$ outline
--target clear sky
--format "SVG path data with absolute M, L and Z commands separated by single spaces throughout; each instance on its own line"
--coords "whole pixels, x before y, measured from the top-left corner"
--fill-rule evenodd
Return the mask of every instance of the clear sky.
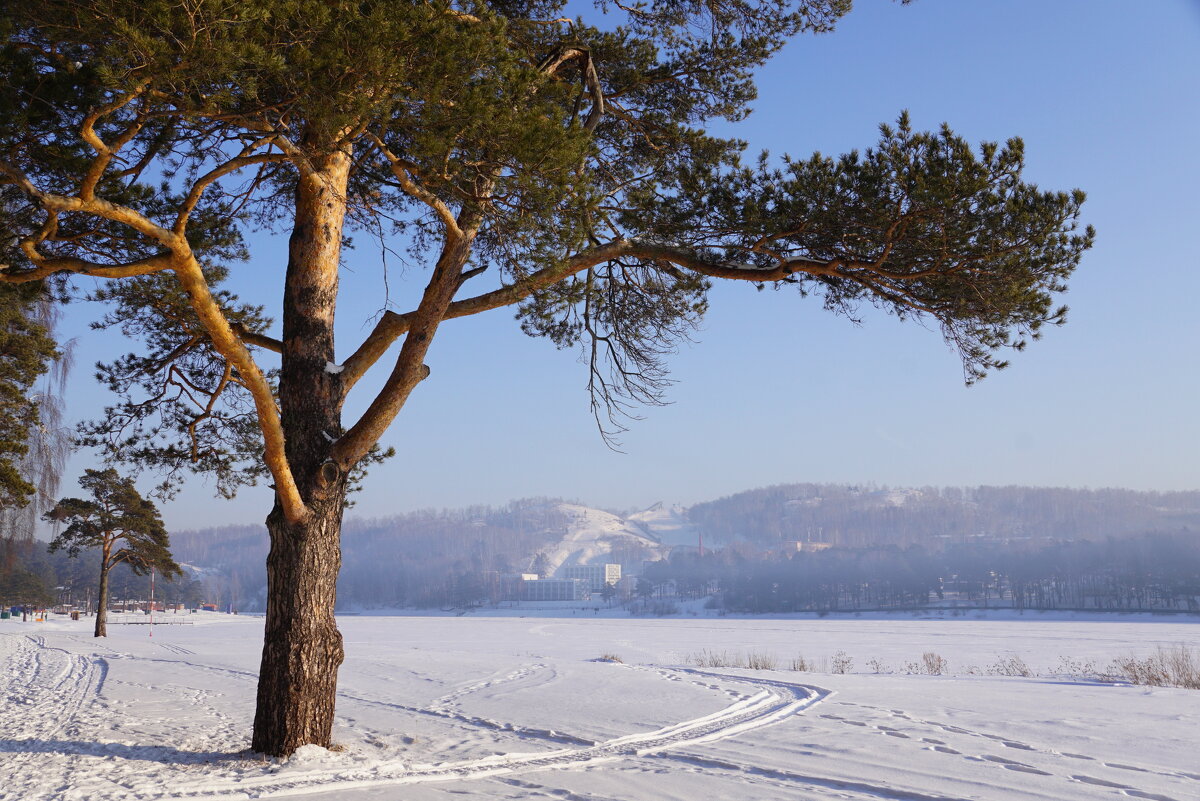
M 446 323 L 427 360 L 432 369 L 384 440 L 399 456 L 372 473 L 351 514 L 376 517 L 420 508 L 494 504 L 525 496 L 562 496 L 609 508 L 643 507 L 660 500 L 688 504 L 763 485 L 793 482 L 870 482 L 895 486 L 1006 484 L 1200 490 L 1200 259 L 1194 242 L 1200 226 L 1200 8 L 1198 0 L 921 0 L 907 7 L 884 0 L 860 0 L 834 33 L 795 40 L 762 72 L 755 114 L 728 131 L 750 142 L 750 153 L 833 154 L 874 144 L 878 126 L 909 108 L 916 128 L 934 128 L 944 121 L 971 141 L 1025 138 L 1028 179 L 1048 189 L 1086 189 L 1085 221 L 1098 229 L 1097 243 L 1071 281 L 1069 323 L 1014 357 L 1012 366 L 967 389 L 957 357 L 934 331 L 865 310 L 860 327 L 789 291 L 756 291 L 750 286 L 717 286 L 703 331 L 673 359 L 672 406 L 649 409 L 623 438 L 624 454 L 607 450 L 589 417 L 584 371 L 575 354 L 523 336 L 508 309 Z M 362 238 L 347 258 L 338 335 L 342 359 L 368 331 L 385 291 L 379 253 Z M 232 502 L 219 500 L 198 480 L 162 511 L 172 529 L 261 521 L 270 509 L 269 491 L 251 489 Z M 86 330 L 80 309 L 69 309 L 65 332 L 80 337 L 67 413 L 76 420 L 97 413 L 105 398 L 87 368 L 122 345 Z M 286 239 L 254 238 L 255 260 L 238 268 L 237 289 L 277 317 Z M 425 268 L 390 264 L 388 287 L 397 307 L 404 307 Z M 378 380 L 364 380 L 348 406 L 348 422 Z M 64 491 L 91 459 L 76 455 Z

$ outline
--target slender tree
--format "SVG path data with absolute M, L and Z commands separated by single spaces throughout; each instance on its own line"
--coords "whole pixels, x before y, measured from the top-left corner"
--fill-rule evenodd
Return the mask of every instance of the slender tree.
M 143 465 L 215 475 L 220 493 L 269 476 L 276 498 L 269 516 L 268 602 L 253 748 L 284 755 L 307 743 L 329 745 L 342 643 L 332 616 L 346 488 L 419 383 L 431 373 L 424 360 L 442 323 L 489 310 L 514 307 L 526 332 L 584 351 L 594 410 L 605 434 L 618 434 L 630 404 L 658 402 L 665 385 L 663 357 L 700 321 L 714 279 L 791 286 L 845 315 L 864 302 L 936 324 L 962 355 L 967 378 L 974 381 L 1065 313 L 1054 301 L 1093 235 L 1076 227 L 1083 193 L 1046 192 L 1022 181 L 1022 142 L 971 146 L 948 129 L 918 133 L 904 116 L 867 152 L 742 163 L 743 143 L 707 134 L 710 120 L 744 118 L 754 96 L 753 71 L 798 33 L 830 31 L 850 0 L 648 0 L 634 4 L 597 0 L 597 25 L 564 17 L 561 0 L 187 0 L 25 0 L 0 10 L 6 44 L 0 56 L 0 177 L 22 206 L 8 223 L 18 251 L 0 270 L 0 281 L 25 282 L 63 273 L 113 279 L 94 294 L 114 309 L 102 322 L 144 340 L 143 350 L 100 367 L 120 401 L 84 433 L 83 441 Z M 384 312 L 366 339 L 338 355 L 333 335 L 343 243 L 352 231 L 382 239 L 401 233 L 425 286 L 414 309 Z M 265 315 L 216 286 L 231 264 L 246 257 L 243 231 L 279 227 L 290 231 L 278 338 L 268 335 Z M 398 344 L 383 384 L 358 418 L 342 421 L 346 396 Z
M 131 479 L 122 477 L 112 467 L 104 470 L 86 470 L 78 483 L 91 494 L 91 499 L 63 498 L 46 514 L 46 518 L 66 526 L 48 545 L 52 553 L 64 548 L 70 557 L 77 557 L 83 550 L 99 549 L 100 559 L 95 637 L 105 637 L 109 589 L 109 573 L 114 566 L 124 563 L 137 575 L 145 575 L 153 568 L 169 580 L 183 572 L 170 554 L 169 537 L 155 505 L 140 495 Z

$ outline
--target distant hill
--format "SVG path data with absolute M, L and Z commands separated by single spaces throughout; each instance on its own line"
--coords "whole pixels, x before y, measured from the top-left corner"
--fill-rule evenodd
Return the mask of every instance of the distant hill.
M 712 545 L 741 541 L 767 548 L 786 541 L 822 542 L 851 547 L 918 544 L 933 548 L 946 543 L 979 541 L 1040 542 L 1051 540 L 1101 540 L 1124 537 L 1154 530 L 1200 529 L 1200 492 L 1144 492 L 1116 489 L 1088 490 L 1032 487 L 908 488 L 822 484 L 790 484 L 751 490 L 688 508 L 687 519 Z

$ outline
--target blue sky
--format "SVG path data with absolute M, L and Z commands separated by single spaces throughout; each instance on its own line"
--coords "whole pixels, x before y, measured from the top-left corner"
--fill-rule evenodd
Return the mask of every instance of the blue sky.
M 606 449 L 588 413 L 585 371 L 575 354 L 523 336 L 507 309 L 445 324 L 427 361 L 433 369 L 385 438 L 399 456 L 373 473 L 352 514 L 375 517 L 422 508 L 502 503 L 523 496 L 561 496 L 624 510 L 661 501 L 689 504 L 761 485 L 802 481 L 871 482 L 896 486 L 1006 484 L 1175 490 L 1200 488 L 1200 317 L 1200 258 L 1193 243 L 1200 219 L 1200 1 L 1162 0 L 1136 4 L 1114 0 L 921 0 L 907 7 L 884 0 L 861 0 L 833 34 L 797 39 L 762 72 L 755 113 L 742 124 L 717 128 L 777 154 L 839 153 L 873 144 L 879 125 L 910 109 L 915 128 L 934 128 L 944 121 L 973 142 L 1021 136 L 1026 142 L 1026 178 L 1048 189 L 1085 189 L 1085 221 L 1098 228 L 1098 240 L 1071 282 L 1069 323 L 1014 357 L 1012 366 L 967 389 L 958 360 L 936 331 L 865 310 L 861 326 L 831 315 L 793 292 L 718 285 L 702 332 L 672 360 L 671 406 L 648 409 L 623 438 L 624 454 Z M 339 324 L 339 359 L 350 352 L 367 332 L 384 290 L 379 254 L 364 240 L 347 256 Z M 217 501 L 199 479 L 162 511 L 173 529 L 263 520 L 270 506 L 269 491 L 252 489 L 233 502 Z M 121 344 L 87 331 L 79 309 L 69 309 L 65 332 L 80 337 L 67 413 L 77 419 L 96 413 L 103 401 L 87 367 Z M 254 239 L 255 260 L 238 268 L 237 288 L 247 297 L 277 310 L 287 235 Z M 391 264 L 387 284 L 398 307 L 419 288 L 422 266 Z M 355 391 L 347 418 L 363 405 L 379 377 Z M 75 456 L 64 491 L 91 459 Z

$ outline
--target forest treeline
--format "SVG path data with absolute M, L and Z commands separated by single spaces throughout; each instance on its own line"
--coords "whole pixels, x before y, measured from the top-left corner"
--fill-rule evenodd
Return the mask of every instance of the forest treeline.
M 686 552 L 646 567 L 646 593 L 685 599 L 713 596 L 712 604 L 733 612 L 762 613 L 805 611 L 845 611 L 926 607 L 930 605 L 1001 606 L 1023 609 L 1087 609 L 1117 611 L 1200 611 L 1200 538 L 1192 531 L 1150 533 L 1119 539 L 1019 546 L 999 543 L 960 543 L 935 551 L 916 545 L 904 547 L 891 545 L 747 556 L 744 548 L 730 548 L 706 553 Z
M 935 550 L 949 544 L 982 540 L 1031 541 L 1089 540 L 1099 541 L 1157 530 L 1200 529 L 1200 492 L 1149 492 L 1115 489 L 1098 490 L 1004 486 L 891 489 L 874 485 L 790 484 L 750 490 L 688 508 L 688 519 L 704 533 L 705 541 L 716 544 L 742 541 L 768 548 L 787 541 L 822 542 L 849 548 L 885 544 L 905 545 L 918 544 Z

